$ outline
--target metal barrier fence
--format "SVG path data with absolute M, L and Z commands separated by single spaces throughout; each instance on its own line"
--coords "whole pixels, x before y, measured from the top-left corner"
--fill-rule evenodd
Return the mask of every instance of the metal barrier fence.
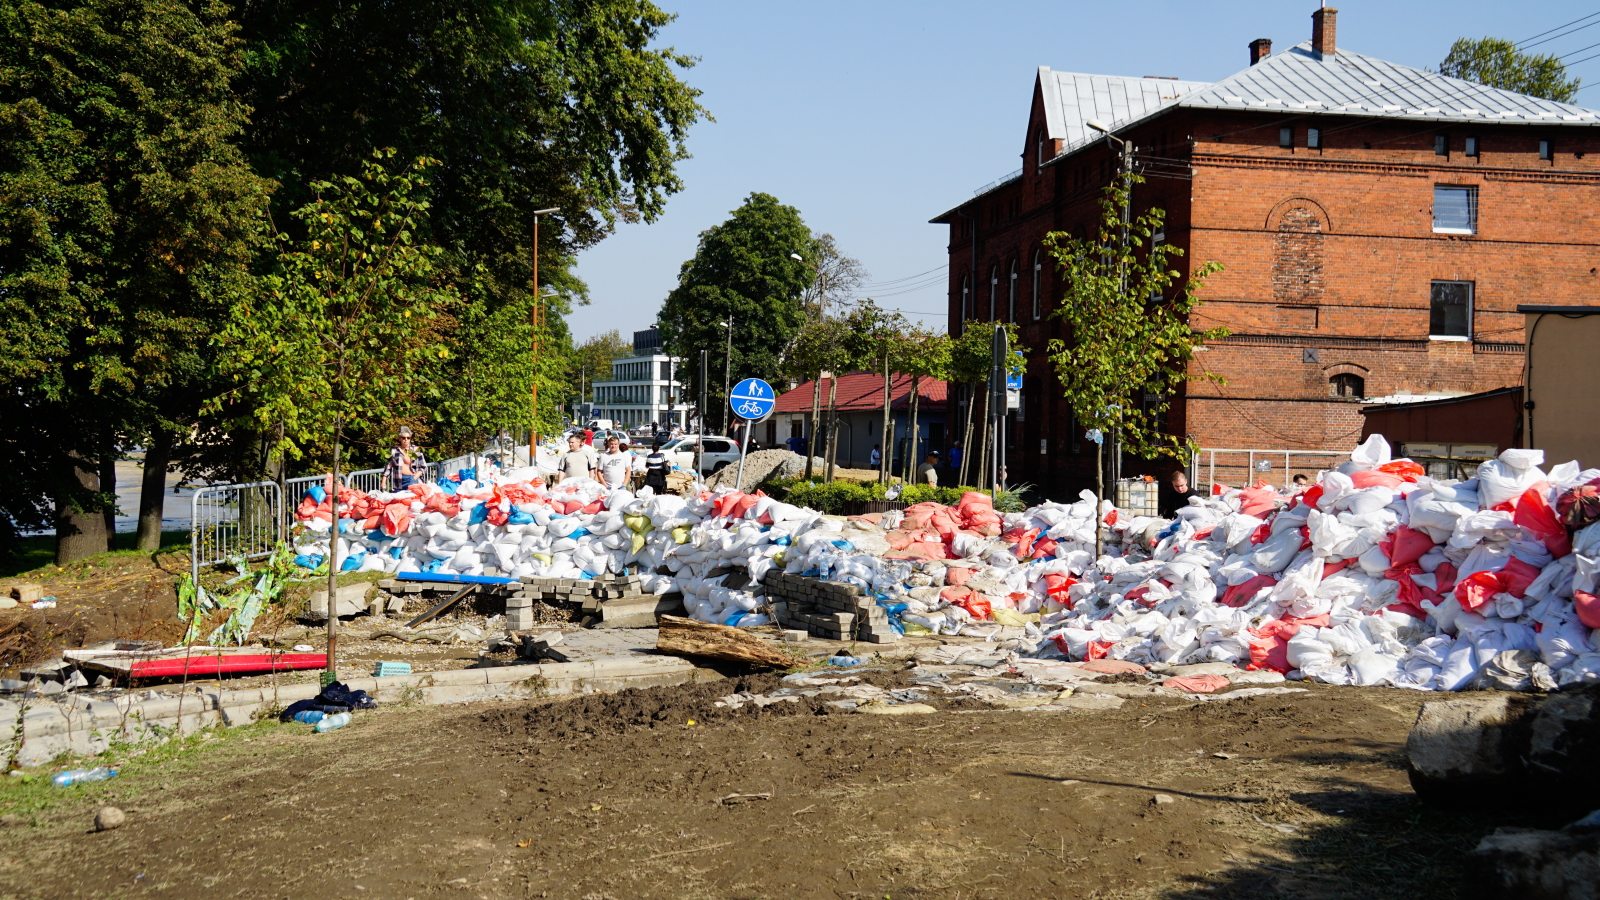
M 1333 468 L 1347 461 L 1354 446 L 1348 449 L 1305 450 L 1249 449 L 1202 449 L 1195 458 L 1192 482 L 1200 484 L 1200 475 L 1205 474 L 1204 484 L 1207 488 L 1218 481 L 1219 473 L 1225 483 L 1234 481 L 1249 483 L 1259 479 L 1278 482 L 1280 473 L 1283 488 L 1290 489 L 1294 474 L 1304 474 L 1313 479 L 1318 470 Z
M 269 555 L 285 535 L 285 524 L 282 514 L 282 495 L 276 482 L 259 482 L 250 484 L 213 485 L 197 488 L 191 500 L 191 574 L 197 584 L 201 566 L 224 562 L 231 557 L 241 556 L 247 559 Z

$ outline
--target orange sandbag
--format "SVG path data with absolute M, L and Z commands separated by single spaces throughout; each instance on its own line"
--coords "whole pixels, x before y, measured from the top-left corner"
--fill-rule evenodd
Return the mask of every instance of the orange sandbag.
M 1400 476 L 1404 482 L 1415 482 L 1417 478 L 1425 474 L 1424 468 L 1419 464 L 1409 459 L 1399 459 L 1379 466 L 1377 471 Z
M 1076 664 L 1074 667 L 1094 673 L 1115 675 L 1126 674 L 1145 674 L 1148 670 L 1141 665 L 1129 661 L 1104 658 L 1105 654 L 1114 644 L 1110 642 L 1091 642 L 1091 654 L 1095 645 L 1102 645 L 1098 656 Z
M 1229 686 L 1231 682 L 1225 676 L 1212 674 L 1195 675 L 1174 677 L 1162 682 L 1162 686 L 1176 688 L 1192 693 L 1212 693 L 1221 688 Z
M 1600 597 L 1588 592 L 1580 591 L 1574 591 L 1574 604 L 1579 619 L 1582 624 L 1592 629 L 1600 629 Z
M 1362 471 L 1349 474 L 1355 488 L 1360 489 L 1374 487 L 1397 488 L 1404 482 L 1399 475 L 1381 471 Z
M 1278 580 L 1271 574 L 1259 574 L 1240 584 L 1228 587 L 1219 602 L 1224 605 L 1234 608 L 1243 608 L 1263 587 L 1270 587 L 1276 584 Z
M 388 536 L 396 536 L 408 530 L 413 519 L 407 502 L 393 502 L 386 506 L 380 517 L 379 527 Z

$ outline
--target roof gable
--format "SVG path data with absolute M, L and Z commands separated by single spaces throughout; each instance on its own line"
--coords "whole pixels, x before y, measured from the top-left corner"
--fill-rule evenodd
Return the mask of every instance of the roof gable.
M 1088 128 L 1085 122 L 1094 118 L 1110 124 L 1141 118 L 1183 97 L 1210 86 L 1208 83 L 1167 79 L 1096 75 L 1055 71 L 1041 65 L 1038 75 L 1048 137 L 1063 141 L 1067 148 L 1097 137 L 1098 133 Z
M 1600 111 L 1520 94 L 1405 66 L 1341 49 L 1326 55 L 1315 52 L 1308 41 L 1266 58 L 1259 63 L 1182 98 L 1176 105 L 1186 108 L 1285 111 L 1433 121 L 1569 124 L 1600 124 Z

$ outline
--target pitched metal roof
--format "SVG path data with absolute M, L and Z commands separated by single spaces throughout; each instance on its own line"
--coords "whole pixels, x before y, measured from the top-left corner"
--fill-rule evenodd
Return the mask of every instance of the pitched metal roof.
M 835 406 L 836 411 L 870 411 L 882 409 L 883 379 L 880 373 L 852 373 L 839 375 Z M 812 411 L 813 381 L 807 380 L 779 396 L 774 413 L 798 413 Z M 948 397 L 948 385 L 941 380 L 924 377 L 918 383 L 920 393 L 919 408 L 926 411 L 943 410 Z M 891 380 L 891 409 L 905 409 L 909 406 L 912 376 L 896 373 Z M 825 407 L 830 391 L 830 379 L 824 377 L 821 381 L 821 397 Z
M 1341 49 L 1332 54 L 1316 53 L 1308 41 L 1266 58 L 1259 63 L 1182 98 L 1176 105 L 1187 108 L 1282 111 L 1428 121 L 1592 126 L 1600 123 L 1600 111 L 1538 98 L 1417 69 Z
M 1099 137 L 1099 133 L 1089 129 L 1085 123 L 1091 118 L 1111 123 L 1140 118 L 1184 96 L 1211 86 L 1207 83 L 1159 78 L 1140 78 L 1053 71 L 1042 65 L 1038 74 L 1049 138 L 1062 140 L 1069 146 Z

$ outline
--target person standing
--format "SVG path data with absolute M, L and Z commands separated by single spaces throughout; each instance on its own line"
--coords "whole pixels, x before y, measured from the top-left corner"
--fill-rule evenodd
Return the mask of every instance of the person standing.
M 604 442 L 604 453 L 600 454 L 596 465 L 600 472 L 602 483 L 608 488 L 622 488 L 627 486 L 636 458 L 631 453 L 621 449 L 619 438 L 614 434 L 607 437 Z
M 667 493 L 668 488 L 666 476 L 671 464 L 668 458 L 662 451 L 662 441 L 658 440 L 653 443 L 652 451 L 644 460 L 644 486 L 650 487 L 657 494 Z
M 932 487 L 937 487 L 939 482 L 938 477 L 938 468 L 940 460 L 940 452 L 931 449 L 926 455 L 923 463 L 919 465 L 916 471 L 916 483 L 925 484 Z
M 1189 505 L 1189 498 L 1196 496 L 1190 488 L 1186 474 L 1182 469 L 1172 473 L 1167 481 L 1158 490 L 1158 514 L 1164 518 L 1175 518 L 1178 511 Z
M 568 437 L 568 450 L 559 461 L 556 476 L 556 484 L 560 483 L 568 478 L 593 478 L 599 481 L 598 458 L 593 448 L 585 444 L 581 435 L 574 433 Z
M 397 444 L 391 450 L 383 475 L 384 483 L 388 485 L 391 491 L 402 491 L 419 482 L 419 473 L 426 464 L 425 456 L 421 449 L 412 446 L 412 433 L 409 426 L 403 425 L 398 428 Z
M 881 467 L 881 462 L 882 456 L 879 444 L 874 444 L 870 454 L 870 468 L 877 470 Z
M 948 460 L 947 464 L 950 470 L 952 485 L 958 482 L 959 474 L 963 451 L 960 442 L 957 441 L 952 443 L 948 456 Z

